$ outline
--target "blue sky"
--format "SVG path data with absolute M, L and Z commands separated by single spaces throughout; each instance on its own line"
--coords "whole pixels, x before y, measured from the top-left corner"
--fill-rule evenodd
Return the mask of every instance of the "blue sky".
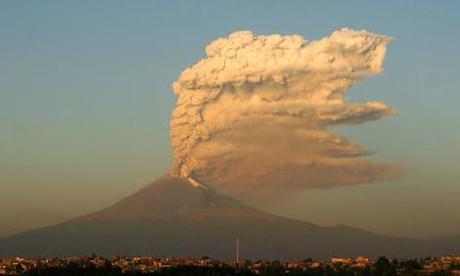
M 457 167 L 460 154 L 459 92 L 460 36 L 459 1 L 144 1 L 0 1 L 0 210 L 8 210 L 0 213 L 0 236 L 32 227 L 56 222 L 103 207 L 138 189 L 166 171 L 172 160 L 168 134 L 169 117 L 175 103 L 175 97 L 170 86 L 182 70 L 204 56 L 204 47 L 212 40 L 238 30 L 250 30 L 256 33 L 300 34 L 311 40 L 321 38 L 342 27 L 364 29 L 396 38 L 388 50 L 384 74 L 364 80 L 350 91 L 349 97 L 354 101 L 378 100 L 388 103 L 400 112 L 399 116 L 364 125 L 338 129 L 350 140 L 376 151 L 372 159 L 397 162 L 407 167 L 408 175 L 400 181 L 328 190 L 311 190 L 287 200 L 278 200 L 260 208 L 321 224 L 348 224 L 383 233 L 410 236 L 432 236 L 458 234 L 460 230 L 460 217 L 452 215 L 460 209 L 460 173 Z

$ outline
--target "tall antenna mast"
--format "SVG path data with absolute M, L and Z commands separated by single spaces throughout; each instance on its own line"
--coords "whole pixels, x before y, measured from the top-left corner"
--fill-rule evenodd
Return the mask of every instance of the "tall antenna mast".
M 236 242 L 236 262 L 238 268 L 239 266 L 239 237 L 237 237 Z

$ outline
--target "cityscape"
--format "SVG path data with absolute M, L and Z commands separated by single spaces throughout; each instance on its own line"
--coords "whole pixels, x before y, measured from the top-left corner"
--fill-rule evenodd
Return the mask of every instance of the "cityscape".
M 460 256 L 429 257 L 418 259 L 405 259 L 380 257 L 376 259 L 360 256 L 355 258 L 335 257 L 325 260 L 320 260 L 309 258 L 302 260 L 289 260 L 285 261 L 273 260 L 241 260 L 221 261 L 205 256 L 198 258 L 174 258 L 170 257 L 158 258 L 150 256 L 121 257 L 117 256 L 107 258 L 94 255 L 90 256 L 74 256 L 62 258 L 28 258 L 16 257 L 0 259 L 0 275 L 460 275 Z

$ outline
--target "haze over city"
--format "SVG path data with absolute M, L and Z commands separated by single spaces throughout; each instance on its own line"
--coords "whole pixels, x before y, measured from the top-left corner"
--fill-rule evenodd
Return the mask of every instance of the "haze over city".
M 236 214 L 273 219 L 252 209 L 246 209 L 223 196 L 230 196 L 249 206 L 277 215 L 323 226 L 345 225 L 388 236 L 418 238 L 435 238 L 460 235 L 460 188 L 457 164 L 460 153 L 459 94 L 460 81 L 458 77 L 460 38 L 456 32 L 460 25 L 457 14 L 460 4 L 456 2 L 394 1 L 375 3 L 364 1 L 337 2 L 277 1 L 226 2 L 222 1 L 102 1 L 86 2 L 36 1 L 1 1 L 0 11 L 0 238 L 35 228 L 59 223 L 106 208 L 129 195 L 134 195 L 106 210 L 81 218 L 84 223 L 114 218 L 119 210 L 127 211 L 117 221 L 131 222 L 139 208 L 154 217 L 152 210 L 165 214 L 177 207 L 159 198 L 150 205 L 145 197 L 160 191 L 174 199 L 173 194 L 200 210 L 221 207 L 225 216 L 235 220 Z M 223 193 L 212 198 L 216 203 L 202 205 L 195 192 L 183 187 L 190 184 Z M 153 187 L 147 185 L 160 178 Z

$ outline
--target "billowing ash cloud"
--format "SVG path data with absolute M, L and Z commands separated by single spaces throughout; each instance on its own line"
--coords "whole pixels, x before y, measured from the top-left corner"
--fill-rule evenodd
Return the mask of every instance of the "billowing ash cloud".
M 248 197 L 309 188 L 326 188 L 359 184 L 392 179 L 399 176 L 401 171 L 398 166 L 375 163 L 358 157 L 368 154 L 367 150 L 328 130 L 329 125 L 359 124 L 397 114 L 394 109 L 382 102 L 348 103 L 344 93 L 362 78 L 382 72 L 386 48 L 392 40 L 388 37 L 363 31 L 343 29 L 317 41 L 308 41 L 298 35 L 281 36 L 277 34 L 256 36 L 248 31 L 237 32 L 211 42 L 206 49 L 207 56 L 183 72 L 173 86 L 178 99 L 171 123 L 171 136 L 175 159 L 171 174 L 183 177 L 192 177 L 223 191 Z

